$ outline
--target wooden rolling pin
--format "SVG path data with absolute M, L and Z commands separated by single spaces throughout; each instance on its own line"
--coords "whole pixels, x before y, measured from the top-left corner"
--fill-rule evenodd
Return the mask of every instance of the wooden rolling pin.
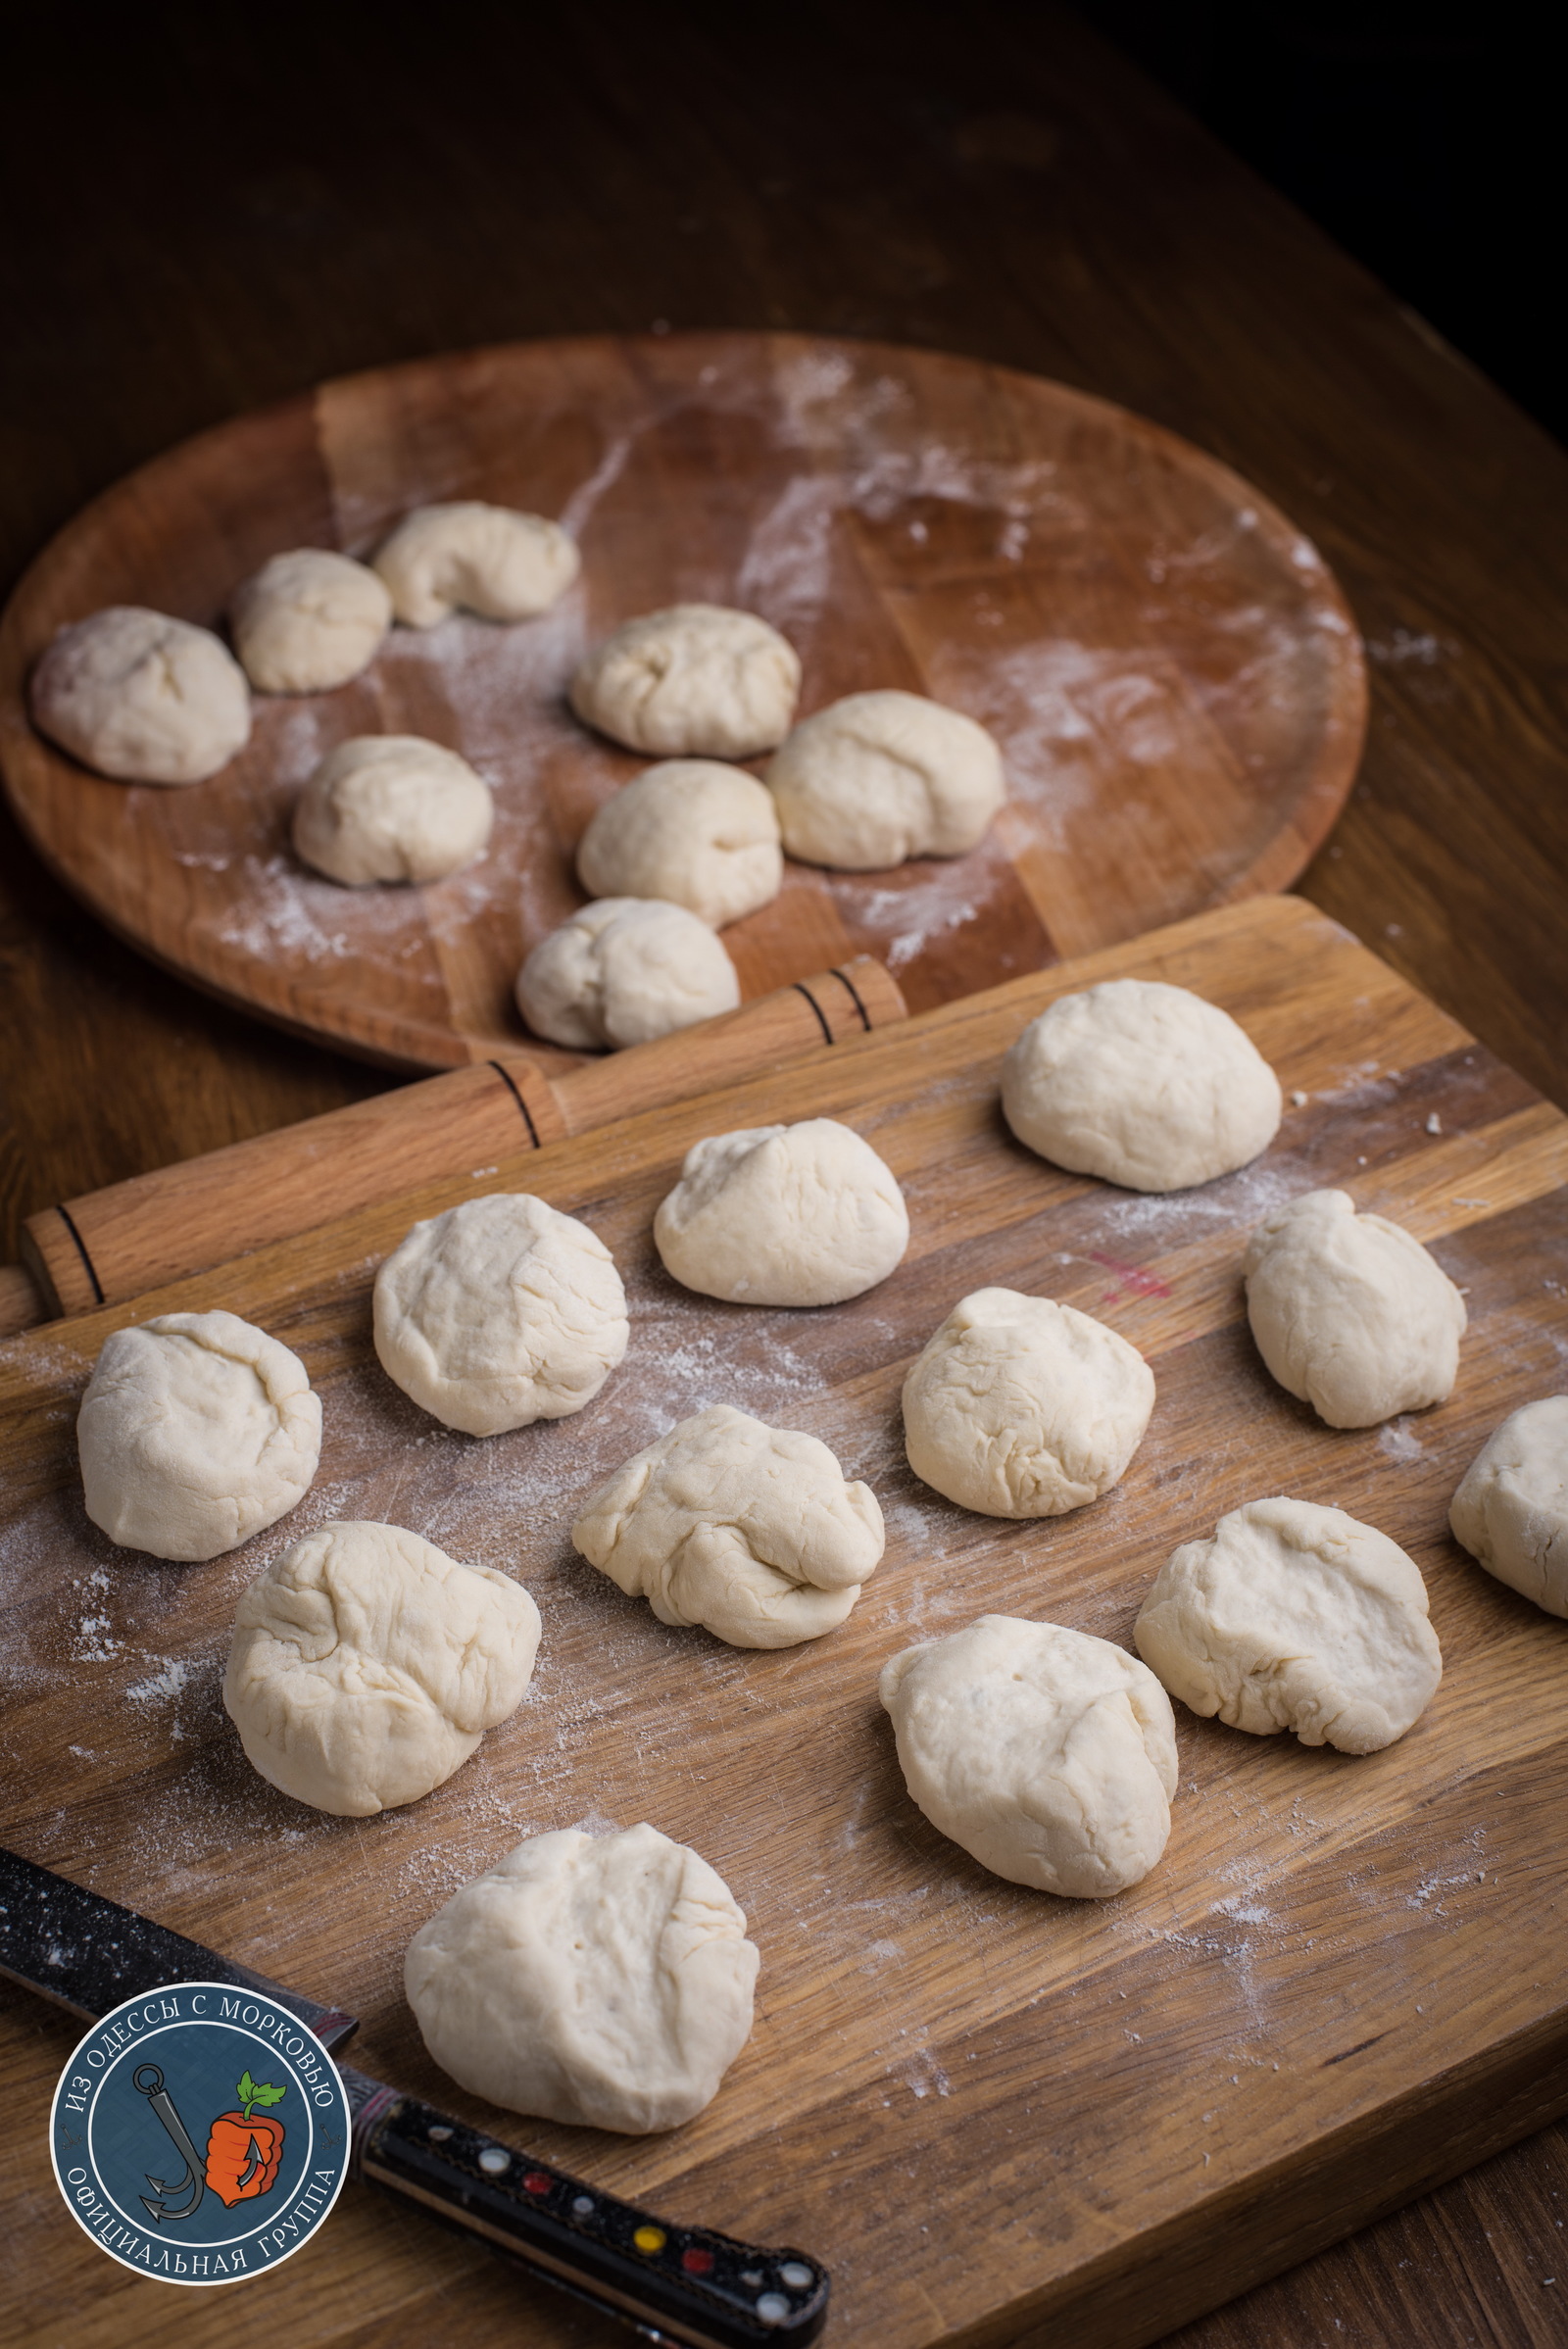
M 23 1267 L 0 1267 L 0 1335 L 125 1298 L 446 1175 L 471 1173 L 534 1148 L 771 1069 L 817 1049 L 906 1017 L 901 990 L 879 961 L 864 955 L 673 1035 L 596 1059 L 553 1079 L 524 1057 L 506 1057 L 423 1080 L 327 1114 L 107 1188 L 31 1216 L 24 1225 Z

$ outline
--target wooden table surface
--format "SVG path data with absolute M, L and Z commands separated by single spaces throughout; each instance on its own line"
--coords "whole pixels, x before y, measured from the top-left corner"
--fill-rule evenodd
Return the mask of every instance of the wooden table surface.
M 1568 566 L 1568 458 L 1472 368 L 1063 12 L 990 6 L 796 6 L 787 17 L 722 8 L 473 4 L 439 20 L 366 8 L 220 12 L 153 2 L 86 43 L 69 13 L 36 12 L 8 37 L 0 181 L 16 238 L 0 274 L 7 332 L 0 413 L 0 566 L 6 582 L 88 495 L 181 435 L 333 372 L 496 338 L 671 325 L 780 326 L 916 341 L 1027 367 L 1125 403 L 1212 450 L 1274 498 L 1316 541 L 1349 595 L 1370 650 L 1375 709 L 1362 781 L 1303 888 L 1557 1101 L 1568 1102 L 1568 807 L 1563 644 Z M 14 1257 L 21 1217 L 54 1200 L 370 1093 L 387 1080 L 211 1006 L 118 948 L 49 883 L 8 826 L 0 865 L 0 951 L 9 983 L 0 1038 L 1 1256 Z M 1568 2131 L 1559 2126 L 1176 2336 L 1186 2349 L 1545 2343 L 1568 2339 Z

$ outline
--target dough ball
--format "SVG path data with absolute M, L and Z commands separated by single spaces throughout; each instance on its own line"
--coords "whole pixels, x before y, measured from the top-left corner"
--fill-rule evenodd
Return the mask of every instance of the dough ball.
M 779 745 L 789 728 L 800 687 L 801 663 L 793 645 L 752 612 L 703 604 L 679 605 L 630 621 L 602 643 L 579 669 L 570 686 L 571 704 L 582 721 L 631 749 L 665 757 L 750 758 Z
M 514 1713 L 529 1683 L 540 1635 L 539 1611 L 527 1590 L 495 1569 L 467 1567 L 410 1531 L 371 1521 L 328 1524 L 288 1549 L 240 1599 L 222 1695 L 250 1762 L 265 1779 L 297 1799 L 338 1816 L 365 1817 L 416 1801 L 446 1781 L 477 1749 L 482 1734 Z
M 903 1401 L 907 1458 L 921 1480 L 965 1508 L 1011 1519 L 1054 1516 L 1085 1505 L 1118 1484 L 1147 1429 L 1156 1393 L 1152 1373 L 1138 1350 L 1103 1323 L 1070 1306 L 998 1287 L 964 1297 L 931 1338 L 906 1379 Z
M 900 1764 L 910 1795 L 931 1823 L 994 1873 L 1010 1881 L 1072 1897 L 1103 1898 L 1123 1890 L 1145 1878 L 1166 1847 L 1178 1772 L 1172 1707 L 1152 1672 L 1110 1642 L 1055 1625 L 987 1613 L 962 1632 L 907 1648 L 885 1664 L 879 1682 L 881 1700 L 894 1721 Z
M 710 928 L 686 907 L 664 900 L 610 897 L 591 903 L 540 943 L 527 957 L 516 982 L 516 1002 L 533 1033 L 573 1049 L 621 1048 L 656 1039 L 738 1006 L 741 995 L 734 965 Z
M 341 743 L 314 769 L 295 807 L 293 843 L 303 862 L 346 886 L 439 880 L 462 869 L 481 854 L 490 839 L 494 811 L 490 789 L 459 755 L 419 736 L 381 735 L 351 738 Z
M 275 555 L 236 592 L 231 609 L 231 625 L 238 656 L 253 686 L 265 693 L 303 694 L 332 690 L 361 673 L 378 650 L 392 621 L 392 603 L 386 587 L 373 570 L 338 553 L 309 547 Z
M 1278 1080 L 1244 1031 L 1223 1011 L 1185 988 L 1123 978 L 1059 999 L 1023 1030 L 1003 1062 L 1003 1105 L 1007 1122 L 1020 1141 L 1060 1167 L 1144 1192 L 1164 1193 L 1204 1183 L 1242 1167 L 1265 1149 L 1278 1129 L 1283 1103 Z
M 700 1624 L 734 1646 L 775 1649 L 817 1638 L 845 1620 L 886 1546 L 882 1516 L 875 1496 L 864 1483 L 848 1483 L 828 1446 L 807 1434 L 772 1429 L 742 1411 L 720 1404 L 677 1424 L 660 1441 L 631 1458 L 590 1496 L 570 1533 L 576 1549 L 630 1596 L 645 1596 L 661 1621 L 680 1628 Z
M 1374 1215 L 1357 1213 L 1348 1194 L 1323 1189 L 1300 1196 L 1265 1220 L 1253 1235 L 1245 1260 L 1249 1317 L 1257 1347 L 1274 1379 L 1335 1428 L 1361 1428 L 1446 1399 L 1456 1379 L 1459 1342 L 1468 1321 L 1462 1297 L 1422 1246 L 1400 1226 Z
M 1442 1678 L 1441 1649 L 1428 1620 L 1428 1594 L 1416 1564 L 1392 1540 L 1337 1509 L 1280 1496 L 1248 1503 L 1220 1519 L 1214 1536 L 1175 1549 L 1149 1591 L 1135 1625 L 1135 1644 L 1169 1691 L 1196 1712 L 1259 1736 L 1293 1729 L 1302 1742 L 1358 1754 L 1376 1751 L 1403 1736 L 1426 1708 Z
M 684 906 L 715 929 L 770 904 L 781 888 L 783 867 L 775 804 L 764 787 L 742 769 L 706 760 L 682 759 L 656 764 L 616 793 L 593 816 L 578 848 L 577 866 L 582 885 L 594 898 L 633 896 L 663 899 Z
M 1454 1537 L 1487 1571 L 1550 1614 L 1568 1618 L 1568 1395 L 1556 1395 L 1520 1407 L 1497 1427 L 1469 1468 L 1454 1496 L 1448 1517 Z
M 111 1334 L 102 1346 L 82 1400 L 76 1434 L 87 1514 L 116 1543 L 172 1561 L 205 1561 L 226 1552 L 288 1513 L 309 1490 L 318 1465 L 322 1409 L 298 1357 L 267 1333 L 226 1311 L 173 1313 Z
M 853 870 L 887 868 L 912 856 L 958 856 L 976 847 L 1007 796 L 1000 753 L 991 736 L 971 718 L 924 697 L 892 689 L 850 695 L 797 725 L 769 764 L 765 779 L 777 805 L 784 846 L 789 856 L 820 865 Z
M 897 1267 L 908 1243 L 908 1219 L 901 1190 L 887 1166 L 858 1135 L 833 1119 L 816 1119 L 704 1138 L 686 1154 L 679 1183 L 662 1201 L 655 1218 L 654 1238 L 665 1269 L 686 1288 L 725 1300 L 762 1306 L 812 1306 L 845 1301 L 879 1284 Z
M 28 690 L 32 718 L 43 733 L 84 764 L 113 779 L 169 785 L 194 784 L 216 774 L 249 740 L 251 721 L 250 697 L 243 672 L 220 639 L 211 631 L 140 607 L 112 607 L 60 630 L 35 665 Z
M 375 1351 L 388 1374 L 416 1403 L 447 1426 L 482 1437 L 575 1413 L 590 1401 L 625 1354 L 629 1334 L 624 1290 L 610 1252 L 589 1227 L 530 1195 L 500 1194 L 469 1200 L 415 1227 L 378 1272 L 372 1297 Z
M 434 626 L 460 608 L 495 621 L 514 622 L 538 614 L 553 605 L 576 578 L 581 563 L 575 543 L 557 523 L 536 515 L 481 502 L 466 501 L 416 508 L 398 525 L 373 558 L 374 567 L 387 587 L 398 621 L 419 628 Z
M 638 2133 L 675 2128 L 707 2107 L 751 2031 L 759 1950 L 747 1939 L 744 1914 L 715 1871 L 695 1852 L 645 1824 L 596 1838 L 574 1829 L 531 1837 L 461 1890 L 413 1937 L 404 1963 L 406 1993 L 430 2055 L 459 2084 L 495 2105 L 556 2122 Z

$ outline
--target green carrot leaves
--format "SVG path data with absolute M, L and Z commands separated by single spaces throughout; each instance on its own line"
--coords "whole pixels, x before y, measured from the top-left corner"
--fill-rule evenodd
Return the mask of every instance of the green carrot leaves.
M 247 2069 L 238 2084 L 236 2097 L 248 2120 L 255 2106 L 270 2107 L 279 2103 L 286 2092 L 286 2086 L 254 2082 Z

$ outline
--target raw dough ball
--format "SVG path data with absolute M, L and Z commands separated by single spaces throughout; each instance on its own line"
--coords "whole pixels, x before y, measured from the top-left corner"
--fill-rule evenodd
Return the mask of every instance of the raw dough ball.
M 226 1311 L 171 1314 L 109 1335 L 98 1356 L 76 1422 L 86 1514 L 117 1543 L 173 1561 L 207 1560 L 230 1550 L 291 1510 L 310 1488 L 320 1457 L 321 1406 L 297 1356 L 270 1335 Z
M 1201 1184 L 1244 1166 L 1265 1149 L 1278 1129 L 1283 1103 L 1278 1080 L 1245 1033 L 1226 1012 L 1183 988 L 1124 978 L 1059 999 L 1026 1027 L 1004 1057 L 1002 1105 L 1010 1128 L 1027 1146 L 1059 1166 L 1143 1192 L 1163 1193 Z
M 769 904 L 779 893 L 783 870 L 777 816 L 770 793 L 745 770 L 711 761 L 682 759 L 658 763 L 618 791 L 592 817 L 578 849 L 577 865 L 583 888 L 596 897 L 634 896 L 662 899 L 681 905 L 716 929 Z
M 663 900 L 610 897 L 591 903 L 540 943 L 527 957 L 515 985 L 520 1013 L 534 1033 L 573 1049 L 621 1048 L 656 1039 L 738 1006 L 741 995 L 734 965 L 710 927 L 685 907 Z
M 964 1507 L 997 1516 L 1025 1519 L 1058 1515 L 1094 1500 L 1120 1481 L 1147 1428 L 1156 1393 L 1152 1373 L 1137 1349 L 1102 1322 L 1070 1306 L 1001 1288 L 988 1288 L 962 1298 L 932 1337 L 906 1379 L 903 1399 L 907 1458 L 921 1480 Z
M 1454 1496 L 1448 1517 L 1454 1537 L 1490 1573 L 1551 1614 L 1568 1618 L 1568 1395 L 1557 1395 L 1521 1407 L 1499 1424 L 1469 1468 Z
M 297 804 L 292 831 L 296 851 L 304 861 L 335 881 L 352 887 L 383 882 L 429 882 L 444 878 L 471 862 L 489 843 L 494 811 L 490 789 L 460 756 L 419 736 L 383 735 L 351 738 L 339 744 L 313 771 Z
M 707 2107 L 750 2033 L 759 1952 L 746 1937 L 746 1918 L 718 1874 L 695 1852 L 645 1824 L 597 1838 L 573 1829 L 527 1838 L 490 1871 L 463 1887 L 412 1939 L 405 1962 L 406 1993 L 430 2055 L 460 2084 L 493 2104 L 558 2122 L 637 2133 L 675 2128 Z
M 1167 1842 L 1178 1773 L 1172 1707 L 1152 1673 L 1117 1646 L 1054 1624 L 986 1614 L 960 1633 L 906 1649 L 883 1666 L 878 1689 L 896 1729 L 899 1759 L 910 1795 L 933 1825 L 995 1873 L 1010 1881 L 1073 1897 L 1106 1898 L 1140 1882 L 1158 1860 Z
M 771 1429 L 744 1412 L 719 1404 L 679 1423 L 656 1444 L 631 1458 L 590 1496 L 570 1533 L 576 1549 L 630 1596 L 645 1596 L 661 1621 L 680 1628 L 698 1623 L 734 1646 L 781 1648 L 819 1637 L 845 1620 L 885 1549 L 883 1520 L 875 1496 L 864 1483 L 848 1484 L 830 1448 L 808 1434 Z
M 675 606 L 629 621 L 599 646 L 579 669 L 570 686 L 571 705 L 584 722 L 631 749 L 672 758 L 688 754 L 720 759 L 745 759 L 776 747 L 788 731 L 800 687 L 801 662 L 789 641 L 754 613 L 704 604 Z
M 219 771 L 249 741 L 251 701 L 242 669 L 213 632 L 140 607 L 113 607 L 59 630 L 32 672 L 28 697 L 33 719 L 42 732 L 88 766 L 113 779 L 172 785 L 198 783 Z
M 665 1269 L 688 1289 L 729 1301 L 767 1306 L 820 1306 L 857 1297 L 888 1277 L 902 1259 L 908 1241 L 908 1219 L 901 1190 L 887 1166 L 857 1133 L 829 1118 L 703 1138 L 687 1152 L 679 1182 L 657 1210 L 653 1235 Z
M 537 515 L 480 502 L 467 501 L 417 508 L 399 524 L 373 557 L 374 566 L 389 590 L 397 618 L 407 625 L 427 629 L 462 608 L 493 621 L 514 622 L 540 613 L 556 602 L 577 577 L 581 562 L 574 542 L 558 524 Z
M 370 1521 L 328 1524 L 288 1549 L 239 1600 L 222 1696 L 252 1766 L 284 1793 L 337 1816 L 363 1817 L 416 1801 L 446 1781 L 475 1750 L 483 1734 L 513 1714 L 529 1684 L 540 1634 L 539 1611 L 527 1590 L 499 1571 L 466 1566 L 410 1531 Z
M 1265 1220 L 1253 1235 L 1245 1261 L 1249 1315 L 1255 1342 L 1273 1378 L 1335 1428 L 1365 1427 L 1445 1399 L 1452 1392 L 1467 1316 L 1462 1297 L 1422 1246 L 1404 1228 L 1372 1214 L 1358 1215 L 1348 1193 L 1323 1189 L 1298 1197 Z
M 1000 752 L 991 736 L 972 719 L 932 700 L 897 689 L 855 694 L 822 710 L 796 727 L 770 763 L 764 778 L 777 803 L 784 847 L 790 856 L 824 866 L 854 870 L 886 868 L 912 856 L 958 856 L 977 846 L 1006 796 Z
M 1260 1736 L 1293 1729 L 1305 1745 L 1329 1743 L 1349 1754 L 1372 1753 L 1403 1736 L 1424 1710 L 1442 1679 L 1441 1649 L 1428 1620 L 1428 1595 L 1418 1568 L 1392 1540 L 1339 1510 L 1282 1496 L 1250 1502 L 1220 1519 L 1213 1538 L 1187 1542 L 1173 1552 L 1148 1593 L 1134 1629 L 1135 1644 L 1167 1688 L 1195 1712 Z
M 392 602 L 384 583 L 370 568 L 335 552 L 308 547 L 276 555 L 237 591 L 230 611 L 235 647 L 251 683 L 263 693 L 304 694 L 332 690 L 358 675 L 373 658 L 392 622 Z
M 375 1349 L 386 1372 L 418 1405 L 452 1428 L 481 1437 L 574 1413 L 591 1400 L 625 1354 L 629 1334 L 624 1290 L 609 1250 L 587 1226 L 530 1195 L 500 1194 L 469 1200 L 415 1227 L 378 1272 L 372 1297 Z

